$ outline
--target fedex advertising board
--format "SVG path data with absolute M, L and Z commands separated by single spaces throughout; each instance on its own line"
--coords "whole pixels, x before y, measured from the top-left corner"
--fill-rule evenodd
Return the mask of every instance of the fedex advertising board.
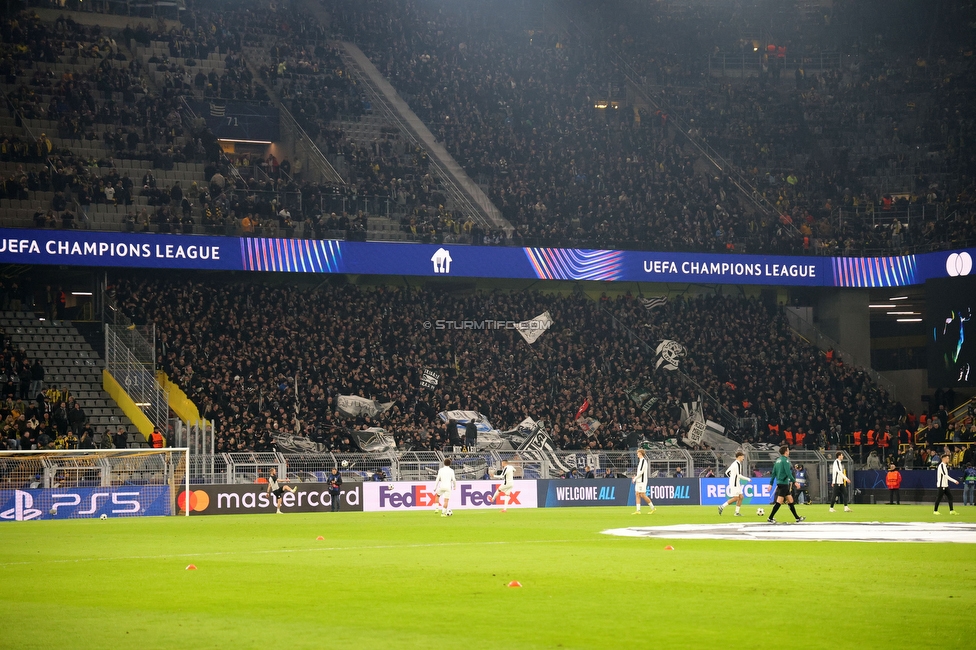
M 391 483 L 371 482 L 363 484 L 363 510 L 368 512 L 373 511 L 406 511 L 416 509 L 433 509 L 436 503 L 436 496 L 434 492 L 434 482 L 395 482 Z M 459 481 L 451 495 L 449 506 L 452 510 L 468 509 L 501 508 L 503 501 L 500 496 L 493 504 L 490 499 L 500 483 L 496 481 L 479 480 L 477 481 Z M 534 508 L 538 507 L 537 484 L 535 480 L 515 480 L 511 496 L 510 508 Z

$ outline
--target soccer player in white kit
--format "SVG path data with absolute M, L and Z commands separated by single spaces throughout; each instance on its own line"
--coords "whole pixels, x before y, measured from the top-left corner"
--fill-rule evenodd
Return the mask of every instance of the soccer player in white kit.
M 451 458 L 445 458 L 443 466 L 439 469 L 435 483 L 434 490 L 437 500 L 435 507 L 435 512 L 440 512 L 441 516 L 446 517 L 453 514 L 449 507 L 449 502 L 451 494 L 456 486 L 456 479 L 454 470 L 451 467 Z
M 641 501 L 645 500 L 650 507 L 652 515 L 655 510 L 655 506 L 646 492 L 649 473 L 649 466 L 644 449 L 637 449 L 637 455 L 639 460 L 636 474 L 632 480 L 635 486 L 636 504 L 636 510 L 633 514 L 640 514 L 641 510 Z
M 727 494 L 729 498 L 726 503 L 718 506 L 718 512 L 721 516 L 726 506 L 734 502 L 736 503 L 735 512 L 735 516 L 742 516 L 740 510 L 743 499 L 743 490 L 741 481 L 750 482 L 752 480 L 744 476 L 742 462 L 744 458 L 744 452 L 738 450 L 735 461 L 726 469 L 726 475 L 729 479 L 729 485 L 727 490 Z
M 510 502 L 510 493 L 514 486 L 514 467 L 510 465 L 507 460 L 501 460 L 502 468 L 495 476 L 502 479 L 502 482 L 491 497 L 490 503 L 495 503 L 500 494 L 504 494 L 501 512 L 506 512 L 508 506 Z

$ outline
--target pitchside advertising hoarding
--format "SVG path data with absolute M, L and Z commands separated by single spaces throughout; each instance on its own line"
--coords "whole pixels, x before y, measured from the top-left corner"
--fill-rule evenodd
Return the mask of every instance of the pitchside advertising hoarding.
M 436 496 L 434 492 L 434 482 L 395 482 L 391 483 L 363 483 L 363 510 L 368 512 L 383 511 L 409 511 L 415 509 L 432 509 L 436 503 Z M 500 496 L 494 503 L 490 499 L 500 484 L 496 481 L 458 481 L 451 495 L 449 506 L 451 510 L 482 509 L 500 506 L 504 502 Z M 509 508 L 535 508 L 539 506 L 537 495 L 537 480 L 516 480 L 510 495 Z
M 743 484 L 743 505 L 757 504 L 764 505 L 771 503 L 773 491 L 772 478 L 752 478 L 751 482 Z M 717 478 L 700 479 L 701 485 L 701 505 L 720 505 L 727 502 L 730 497 L 727 493 L 729 486 L 729 479 Z
M 275 513 L 276 509 L 273 495 L 267 493 L 267 484 L 243 484 L 239 485 L 213 485 L 193 486 L 189 492 L 182 490 L 177 497 L 177 508 L 185 513 L 188 499 L 190 515 Z M 331 512 L 333 495 L 329 492 L 327 483 L 295 483 L 288 486 L 296 489 L 296 493 L 284 492 L 282 499 L 282 512 Z M 363 511 L 363 483 L 348 482 L 343 484 L 338 497 L 340 511 Z
M 539 480 L 540 507 L 616 506 L 636 505 L 635 485 L 629 479 L 596 479 L 594 480 Z M 646 492 L 655 505 L 699 505 L 700 492 L 698 479 L 672 478 L 655 478 L 648 481 Z
M 191 515 L 274 513 L 276 509 L 272 495 L 268 494 L 266 484 L 221 485 L 195 485 L 188 491 L 179 489 L 174 512 L 169 486 L 102 488 L 0 490 L 0 521 L 20 521 L 101 517 L 161 516 L 184 513 L 188 506 Z M 628 479 L 573 480 L 516 480 L 511 495 L 510 508 L 610 506 L 635 506 L 634 484 Z M 339 511 L 392 512 L 432 509 L 436 502 L 433 482 L 346 482 L 339 493 Z M 683 505 L 718 505 L 728 500 L 726 479 L 655 478 L 649 481 L 646 492 L 656 506 Z M 333 497 L 325 483 L 294 483 L 295 493 L 286 492 L 283 496 L 282 512 L 330 512 Z M 502 498 L 490 501 L 500 482 L 479 480 L 458 482 L 451 495 L 450 508 L 458 510 L 496 508 L 502 506 Z M 744 485 L 744 504 L 769 504 L 773 491 L 770 478 L 761 478 Z
M 0 228 L 0 263 L 141 268 L 196 269 L 514 279 L 580 280 L 847 287 L 894 287 L 921 284 L 930 279 L 965 276 L 971 273 L 976 249 L 937 252 L 914 255 L 857 258 L 801 256 L 735 255 L 524 247 L 498 247 L 378 242 L 121 233 Z
M 538 493 L 540 497 L 540 507 L 612 506 L 622 506 L 635 504 L 635 493 L 634 486 L 629 479 L 607 479 L 603 480 L 538 480 Z
M 115 488 L 71 488 L 11 490 L 0 490 L 0 521 L 19 521 L 84 518 L 148 516 L 162 516 L 172 514 L 171 493 L 169 486 L 128 486 Z

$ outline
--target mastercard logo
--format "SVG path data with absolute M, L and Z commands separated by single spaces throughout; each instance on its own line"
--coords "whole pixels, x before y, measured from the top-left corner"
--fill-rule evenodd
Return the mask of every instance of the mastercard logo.
M 206 510 L 210 503 L 209 495 L 204 490 L 196 490 L 191 492 L 183 491 L 178 495 L 177 502 L 178 507 L 185 512 L 189 510 L 200 512 Z M 187 507 L 187 500 L 189 503 Z
M 973 261 L 971 256 L 967 251 L 956 253 L 951 253 L 948 257 L 946 263 L 946 268 L 947 274 L 951 277 L 966 276 L 972 271 L 973 265 Z

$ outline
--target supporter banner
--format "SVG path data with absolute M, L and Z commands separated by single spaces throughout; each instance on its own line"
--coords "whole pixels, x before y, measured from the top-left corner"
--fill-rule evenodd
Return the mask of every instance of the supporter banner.
M 433 509 L 436 502 L 436 497 L 433 491 L 434 481 L 423 482 L 363 483 L 363 511 L 403 511 L 417 509 Z M 451 496 L 449 506 L 453 510 L 495 508 L 500 507 L 500 501 L 493 504 L 488 501 L 499 485 L 498 481 L 478 481 L 459 481 Z M 511 495 L 513 499 L 508 508 L 538 508 L 537 489 L 537 480 L 516 480 Z
M 540 480 L 538 490 L 540 497 L 540 507 L 610 506 L 618 506 L 635 505 L 635 494 L 633 485 L 629 479 L 590 479 L 588 480 Z M 545 495 L 545 500 L 543 505 L 541 495 Z
M 257 513 L 274 513 L 276 509 L 273 496 L 267 493 L 267 484 L 256 484 L 240 485 L 207 485 L 193 486 L 189 493 L 189 506 L 191 515 L 250 514 Z M 283 496 L 282 512 L 327 512 L 331 510 L 332 498 L 326 483 L 288 483 L 289 487 L 298 488 L 296 493 L 285 492 Z M 340 493 L 340 510 L 363 511 L 363 484 L 358 482 L 343 483 Z M 181 490 L 177 497 L 177 507 L 183 512 L 188 498 L 186 490 Z
M 743 505 L 766 505 L 771 502 L 773 491 L 771 478 L 753 478 L 750 483 L 743 484 Z M 728 478 L 705 478 L 700 480 L 701 486 L 701 505 L 720 505 L 728 500 Z
M 479 434 L 488 433 L 495 430 L 485 416 L 479 412 L 466 410 L 452 410 L 438 413 L 438 416 L 441 421 L 447 423 L 450 419 L 454 419 L 457 423 L 459 427 L 459 434 L 463 437 L 464 434 L 463 429 L 467 422 L 471 420 L 475 421 L 476 428 Z
M 128 486 L 116 488 L 71 488 L 12 490 L 0 490 L 0 521 L 22 521 L 46 519 L 97 518 L 103 515 L 108 517 L 161 516 L 172 514 L 171 495 L 169 486 Z
M 359 396 L 349 395 L 339 395 L 337 399 L 337 410 L 339 415 L 348 418 L 354 418 L 360 415 L 364 415 L 372 417 L 377 417 L 393 406 L 393 402 L 382 403 Z
M 432 391 L 438 384 L 440 379 L 440 374 L 434 370 L 425 368 L 422 372 L 420 383 L 421 387 Z
M 854 287 L 893 287 L 922 284 L 928 279 L 970 275 L 976 249 L 937 252 L 916 255 L 862 258 L 671 253 L 544 248 L 528 248 L 318 240 L 226 237 L 57 230 L 0 229 L 0 263 L 159 268 L 172 268 L 445 277 L 623 281 Z
M 381 427 L 371 427 L 364 430 L 350 432 L 360 450 L 369 453 L 383 453 L 395 450 L 396 446 L 394 436 Z

